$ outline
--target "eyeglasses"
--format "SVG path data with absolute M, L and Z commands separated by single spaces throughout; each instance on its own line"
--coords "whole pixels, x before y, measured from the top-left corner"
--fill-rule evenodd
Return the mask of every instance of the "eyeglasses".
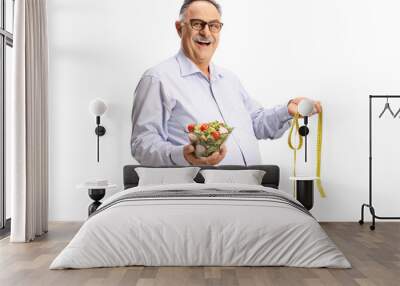
M 197 31 L 201 31 L 206 27 L 204 26 L 208 25 L 209 29 L 212 33 L 218 33 L 222 29 L 223 23 L 222 23 L 218 21 L 213 21 L 207 22 L 200 19 L 190 19 L 189 21 L 192 29 Z

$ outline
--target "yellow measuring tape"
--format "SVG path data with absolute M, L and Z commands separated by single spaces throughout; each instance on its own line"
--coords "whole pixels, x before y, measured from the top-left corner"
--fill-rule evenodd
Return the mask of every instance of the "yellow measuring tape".
M 303 138 L 299 134 L 299 119 L 300 115 L 297 113 L 293 118 L 289 134 L 288 141 L 289 148 L 293 150 L 294 154 L 293 171 L 293 177 L 296 177 L 296 173 L 297 153 L 302 147 L 303 143 Z M 323 121 L 322 110 L 318 115 L 317 147 L 317 151 L 316 178 L 317 176 L 316 182 L 319 193 L 322 198 L 326 197 L 324 189 L 321 183 L 320 175 L 321 171 L 321 163 L 322 141 L 322 125 Z M 298 144 L 296 147 L 292 142 L 292 137 L 294 128 L 295 130 L 295 135 L 299 136 Z M 295 191 L 295 181 L 293 181 L 293 186 Z M 295 192 L 294 195 L 295 197 Z

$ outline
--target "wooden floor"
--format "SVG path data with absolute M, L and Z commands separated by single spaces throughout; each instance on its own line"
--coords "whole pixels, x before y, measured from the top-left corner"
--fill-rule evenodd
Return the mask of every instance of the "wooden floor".
M 48 270 L 48 266 L 55 257 L 66 245 L 80 227 L 81 223 L 52 223 L 48 234 L 34 242 L 27 244 L 10 244 L 7 238 L 0 241 L 0 286 L 35 285 L 71 286 L 80 285 L 130 285 L 143 286 L 164 285 L 168 286 L 191 285 L 225 285 L 229 286 L 242 285 L 291 285 L 380 285 L 385 286 L 400 285 L 400 223 L 392 222 L 379 222 L 375 231 L 370 231 L 367 225 L 360 226 L 356 223 L 325 223 L 321 224 L 352 264 L 353 268 L 348 270 L 332 269 L 312 269 L 281 267 L 132 267 L 77 270 Z

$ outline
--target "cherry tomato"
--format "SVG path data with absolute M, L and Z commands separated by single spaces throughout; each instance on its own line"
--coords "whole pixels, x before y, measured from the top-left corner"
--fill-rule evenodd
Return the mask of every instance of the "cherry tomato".
M 217 131 L 215 131 L 211 133 L 212 137 L 216 140 L 218 140 L 220 137 L 220 133 Z
M 187 126 L 187 130 L 190 132 L 193 132 L 195 127 L 195 124 L 190 124 Z
M 206 131 L 208 128 L 208 124 L 203 124 L 200 126 L 200 130 L 202 131 Z

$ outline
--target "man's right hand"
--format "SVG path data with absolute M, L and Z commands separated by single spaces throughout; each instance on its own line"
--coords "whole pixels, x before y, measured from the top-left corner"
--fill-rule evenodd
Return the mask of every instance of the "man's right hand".
M 184 146 L 183 153 L 184 153 L 184 157 L 190 164 L 195 165 L 216 165 L 220 163 L 224 158 L 227 152 L 227 149 L 224 143 L 221 147 L 220 150 L 215 152 L 208 157 L 199 157 L 201 158 L 196 157 L 194 153 L 195 149 L 193 145 L 189 144 Z

